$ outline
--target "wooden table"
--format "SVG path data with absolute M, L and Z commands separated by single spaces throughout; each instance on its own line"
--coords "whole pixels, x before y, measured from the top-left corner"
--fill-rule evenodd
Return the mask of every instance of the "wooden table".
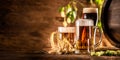
M 82 55 L 53 55 L 47 54 L 33 53 L 13 53 L 1 52 L 0 55 L 0 60 L 120 60 L 120 56 L 96 56 Z

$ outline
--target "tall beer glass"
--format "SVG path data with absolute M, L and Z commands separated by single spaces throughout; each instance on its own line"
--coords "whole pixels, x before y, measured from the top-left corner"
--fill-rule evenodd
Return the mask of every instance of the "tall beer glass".
M 98 34 L 96 33 L 98 33 L 97 30 L 99 30 L 100 36 L 101 37 L 102 37 L 102 33 L 101 29 L 97 27 L 98 19 L 98 8 L 94 8 L 91 7 L 87 8 L 83 8 L 83 19 L 92 19 L 94 22 L 94 26 L 97 28 L 94 28 L 94 38 L 95 41 L 94 42 L 98 41 L 101 42 L 101 40 L 99 40 L 95 39 L 95 36 L 96 38 Z M 100 44 L 101 43 L 96 43 L 97 45 L 96 46 Z
M 94 36 L 94 31 L 96 27 L 95 28 L 93 20 L 89 19 L 78 19 L 76 22 L 76 32 L 75 37 L 76 35 L 75 41 L 76 39 L 75 44 L 75 50 L 76 48 L 75 53 L 80 54 L 88 54 L 93 51 L 95 50 L 95 45 L 96 41 L 95 43 L 96 36 Z M 101 41 L 101 36 L 100 39 Z M 94 40 L 94 38 L 95 38 L 95 39 Z

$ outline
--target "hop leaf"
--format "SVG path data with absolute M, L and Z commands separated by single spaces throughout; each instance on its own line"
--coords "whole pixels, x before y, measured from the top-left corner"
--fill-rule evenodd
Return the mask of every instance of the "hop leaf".
M 64 19 L 65 19 L 68 24 L 69 22 L 69 24 L 74 22 L 77 16 L 77 8 L 76 4 L 78 4 L 74 1 L 71 2 L 65 6 L 60 8 L 59 11 L 62 17 L 64 17 Z
M 95 0 L 95 4 L 96 2 L 99 6 L 103 4 L 104 0 Z
M 59 12 L 64 12 L 65 8 L 64 7 L 60 7 L 59 10 Z
M 71 19 L 69 18 L 67 18 L 67 23 L 71 23 Z
M 66 11 L 68 14 L 71 10 L 72 12 L 72 8 L 70 4 L 69 3 L 66 7 Z
M 65 9 L 66 8 L 62 7 L 58 9 L 60 10 L 59 11 L 62 17 L 65 17 Z

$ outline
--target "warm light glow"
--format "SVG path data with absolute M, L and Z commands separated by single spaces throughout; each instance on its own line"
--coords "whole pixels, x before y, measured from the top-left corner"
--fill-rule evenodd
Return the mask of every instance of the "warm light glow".
M 50 37 L 50 41 L 52 49 L 53 50 L 49 51 L 50 55 L 52 53 L 60 54 L 64 53 L 73 52 L 74 50 L 73 46 L 72 45 L 68 39 L 67 38 L 63 38 L 63 40 L 60 40 L 59 37 L 55 37 L 57 33 L 58 32 L 52 32 Z
M 51 33 L 50 40 L 51 46 L 53 50 L 57 48 L 57 45 L 55 41 L 54 42 L 55 38 L 54 40 L 55 36 L 53 36 L 57 33 L 56 32 L 52 32 L 54 33 Z
M 74 38 L 75 31 L 75 27 L 58 27 L 58 31 L 56 32 L 52 32 L 50 38 L 51 47 L 52 47 L 51 51 L 49 51 L 50 54 L 54 53 L 57 54 L 61 54 L 72 53 L 74 50 L 74 40 L 75 36 Z
M 114 48 L 116 46 L 113 46 L 110 42 L 110 40 L 109 42 L 103 34 L 103 38 L 102 36 L 103 39 L 102 42 L 99 46 L 98 48 L 105 48 L 103 47 L 110 48 Z
M 65 13 L 63 12 L 61 12 L 61 17 L 65 18 Z
M 82 41 L 81 39 L 82 43 L 86 42 L 83 40 L 85 40 L 86 32 L 86 28 L 84 26 L 83 30 L 81 38 L 82 36 Z
M 81 38 L 82 36 L 81 41 L 81 42 L 83 46 L 80 48 L 84 49 L 85 48 L 85 44 L 86 40 L 85 42 L 86 38 L 85 40 L 86 36 L 86 28 L 84 26 L 83 30 Z

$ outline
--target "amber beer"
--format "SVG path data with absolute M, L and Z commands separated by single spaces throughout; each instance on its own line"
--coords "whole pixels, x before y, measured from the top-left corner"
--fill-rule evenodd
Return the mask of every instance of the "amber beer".
M 98 8 L 83 8 L 83 19 L 92 19 L 94 22 L 94 24 L 95 26 L 98 21 Z
M 76 48 L 75 46 L 76 50 L 75 53 L 79 53 L 84 54 L 89 53 L 93 48 L 93 27 L 94 25 L 93 20 L 87 19 L 80 19 L 76 21 L 76 46 L 75 44 Z
M 74 45 L 75 33 L 75 27 L 58 27 L 59 36 L 60 40 L 62 40 L 64 39 L 68 40 L 71 45 Z

